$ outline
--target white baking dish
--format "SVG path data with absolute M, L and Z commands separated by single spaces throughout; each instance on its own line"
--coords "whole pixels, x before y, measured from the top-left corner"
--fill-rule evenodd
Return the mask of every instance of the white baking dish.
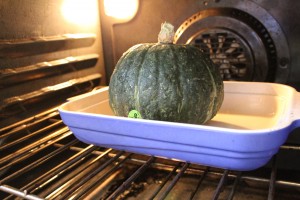
M 86 94 L 80 98 L 63 104 L 59 109 L 62 119 L 80 141 L 100 146 L 109 147 L 121 150 L 176 159 L 211 166 L 235 170 L 252 170 L 262 166 L 267 163 L 285 141 L 292 130 L 300 126 L 300 94 L 293 88 L 282 84 L 249 82 L 224 82 L 225 95 L 223 104 L 217 115 L 206 125 L 199 125 L 130 118 L 114 116 L 109 106 L 108 93 L 108 87 Z

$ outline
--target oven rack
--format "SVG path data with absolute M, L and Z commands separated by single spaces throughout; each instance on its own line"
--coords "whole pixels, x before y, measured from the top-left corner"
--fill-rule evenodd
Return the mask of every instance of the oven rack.
M 275 156 L 267 167 L 254 172 L 241 172 L 207 167 L 184 162 L 151 156 L 141 155 L 85 144 L 77 140 L 63 123 L 56 107 L 40 114 L 17 123 L 0 129 L 0 149 L 1 153 L 0 168 L 0 199 L 13 199 L 17 197 L 25 199 L 83 199 L 87 198 L 108 199 L 164 199 L 173 195 L 184 195 L 185 199 L 197 199 L 206 196 L 212 199 L 231 199 L 246 195 L 250 191 L 255 195 L 261 195 L 269 199 L 284 198 L 296 200 L 300 192 L 300 181 L 279 179 L 278 176 L 281 171 L 277 169 L 277 160 Z M 300 153 L 300 146 L 283 145 L 280 150 L 296 151 Z M 144 189 L 146 184 L 150 189 Z

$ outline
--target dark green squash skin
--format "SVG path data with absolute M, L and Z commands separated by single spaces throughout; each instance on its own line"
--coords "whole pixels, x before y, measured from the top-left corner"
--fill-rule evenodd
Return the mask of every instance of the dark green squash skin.
M 196 124 L 202 124 L 214 117 L 222 104 L 224 95 L 223 86 L 223 82 L 217 69 L 210 59 L 199 49 L 191 45 L 165 44 L 158 43 L 154 44 L 141 44 L 134 46 L 124 53 L 118 62 L 110 80 L 109 89 L 109 101 L 112 109 L 116 115 L 127 117 L 130 110 L 138 110 L 143 118 L 148 119 Z

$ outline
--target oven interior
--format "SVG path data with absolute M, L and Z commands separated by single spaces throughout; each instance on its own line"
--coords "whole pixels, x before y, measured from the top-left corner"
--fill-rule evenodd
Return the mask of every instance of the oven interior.
M 243 172 L 221 169 L 147 155 L 142 155 L 86 144 L 78 141 L 63 123 L 57 110 L 59 105 L 79 95 L 108 85 L 110 76 L 118 59 L 129 47 L 141 42 L 156 42 L 161 22 L 170 21 L 177 29 L 175 43 L 189 43 L 199 47 L 208 54 L 219 68 L 224 80 L 277 82 L 290 85 L 299 90 L 299 49 L 297 21 L 299 3 L 288 1 L 270 1 L 227 0 L 213 1 L 179 0 L 176 4 L 160 0 L 151 1 L 137 0 L 138 9 L 136 15 L 130 19 L 124 20 L 114 18 L 106 14 L 103 0 L 80 1 L 60 0 L 22 1 L 13 0 L 0 2 L 1 21 L 0 42 L 0 158 L 0 199 L 259 199 L 300 199 L 300 142 L 298 130 L 293 131 L 285 144 L 281 146 L 280 151 L 263 167 L 256 170 Z

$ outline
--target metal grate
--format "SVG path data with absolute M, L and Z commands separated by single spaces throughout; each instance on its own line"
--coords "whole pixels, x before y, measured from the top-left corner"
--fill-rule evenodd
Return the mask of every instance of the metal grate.
M 252 68 L 253 64 L 253 60 L 249 47 L 243 43 L 242 39 L 230 32 L 225 32 L 221 30 L 210 29 L 210 30 L 204 32 L 199 35 L 194 39 L 193 44 L 201 49 L 209 56 L 219 69 L 223 80 L 242 80 L 246 78 L 251 74 L 253 74 L 253 70 Z
M 56 109 L 52 109 L 33 117 L 27 119 L 20 123 L 1 129 L 0 139 L 2 144 L 0 148 L 1 153 L 0 168 L 1 172 L 0 199 L 15 199 L 19 197 L 25 199 L 144 199 L 245 199 L 251 198 L 256 199 L 299 199 L 300 181 L 292 181 L 276 178 L 280 172 L 276 167 L 276 159 L 273 159 L 271 166 L 264 175 L 258 176 L 257 173 L 239 172 L 212 168 L 179 161 L 172 160 L 151 156 L 141 155 L 85 144 L 75 139 L 72 133 L 63 124 Z M 284 146 L 281 148 L 299 152 L 300 147 Z
M 257 4 L 252 8 L 249 4 L 246 12 L 239 9 L 228 7 L 216 7 L 204 9 L 194 14 L 185 20 L 176 31 L 174 39 L 174 43 L 184 43 L 193 44 L 200 47 L 214 62 L 219 68 L 224 80 L 253 81 L 281 82 L 279 77 L 281 73 L 277 74 L 281 69 L 280 65 L 285 66 L 287 59 L 283 59 L 283 62 L 278 62 L 278 58 L 284 58 L 288 57 L 286 47 L 285 38 L 281 31 L 274 31 L 274 29 L 280 30 L 280 27 L 276 25 L 276 20 L 271 23 L 272 17 L 268 18 L 269 13 L 259 16 L 252 16 L 249 11 L 253 10 L 252 14 L 257 12 L 262 13 L 266 10 L 258 10 Z M 285 76 L 284 71 L 281 76 Z

